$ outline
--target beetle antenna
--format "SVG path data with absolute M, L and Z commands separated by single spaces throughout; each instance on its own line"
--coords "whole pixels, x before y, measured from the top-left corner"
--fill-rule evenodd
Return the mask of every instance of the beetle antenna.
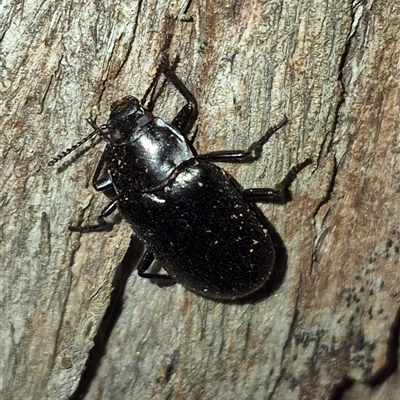
M 94 130 L 88 135 L 78 142 L 66 150 L 54 157 L 48 162 L 48 166 L 52 166 L 65 157 L 74 151 L 96 135 L 97 134 L 101 137 L 106 141 L 108 142 L 109 141 L 105 136 L 102 130 L 105 126 L 103 126 L 103 125 L 99 127 L 95 124 L 91 118 L 88 118 L 87 121 L 91 126 Z

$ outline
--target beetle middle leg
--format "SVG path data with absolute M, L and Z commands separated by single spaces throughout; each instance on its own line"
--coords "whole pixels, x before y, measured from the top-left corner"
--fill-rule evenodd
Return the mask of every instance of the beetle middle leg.
M 196 157 L 197 159 L 206 160 L 214 162 L 221 162 L 240 163 L 253 162 L 259 158 L 263 147 L 265 143 L 269 140 L 271 136 L 285 125 L 287 124 L 288 120 L 286 115 L 278 124 L 268 129 L 266 133 L 257 141 L 251 144 L 247 150 L 228 150 L 216 151 L 204 154 L 199 155 Z

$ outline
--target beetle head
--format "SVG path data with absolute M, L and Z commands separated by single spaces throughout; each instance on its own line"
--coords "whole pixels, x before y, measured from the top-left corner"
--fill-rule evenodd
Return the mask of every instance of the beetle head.
M 142 134 L 135 128 L 140 128 L 145 125 L 153 119 L 154 119 L 153 115 L 140 104 L 138 99 L 132 96 L 127 96 L 113 103 L 110 107 L 111 111 L 109 119 L 105 125 L 112 145 L 120 146 L 125 144 L 132 140 L 135 140 L 136 133 Z
M 49 167 L 53 165 L 81 146 L 96 135 L 100 136 L 103 140 L 114 146 L 122 146 L 134 140 L 142 134 L 142 127 L 154 119 L 154 116 L 139 103 L 138 99 L 132 96 L 127 96 L 111 104 L 111 111 L 109 119 L 105 125 L 98 126 L 89 118 L 87 120 L 94 130 L 87 136 L 69 148 L 50 160 L 48 163 Z
M 126 96 L 114 102 L 110 107 L 110 111 L 111 111 L 109 120 L 107 124 L 111 129 L 113 127 L 109 126 L 116 123 L 121 120 L 128 118 L 131 116 L 135 116 L 144 112 L 137 98 L 132 96 Z

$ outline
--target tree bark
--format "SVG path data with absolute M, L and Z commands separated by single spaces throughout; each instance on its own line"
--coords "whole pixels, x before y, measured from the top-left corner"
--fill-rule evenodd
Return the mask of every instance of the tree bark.
M 1 128 L 1 302 L 1 399 L 297 399 L 362 398 L 399 398 L 398 357 L 400 322 L 400 214 L 400 69 L 400 5 L 392 1 L 235 1 L 231 0 L 98 2 L 4 2 L 0 5 L 2 77 Z M 180 57 L 176 72 L 197 98 L 200 112 L 195 146 L 200 152 L 245 148 L 286 114 L 290 122 L 268 142 L 258 163 L 223 166 L 244 188 L 273 186 L 297 163 L 311 157 L 314 164 L 301 172 L 291 188 L 293 200 L 285 205 L 259 205 L 284 244 L 268 294 L 232 304 L 202 299 L 178 285 L 162 288 L 137 276 L 134 266 L 143 250 L 125 222 L 116 225 L 111 233 L 72 233 L 66 226 L 93 222 L 108 200 L 91 187 L 91 177 L 104 145 L 88 143 L 51 169 L 46 162 L 91 132 L 84 118 L 91 116 L 101 124 L 107 120 L 109 104 L 127 94 L 142 97 L 155 74 L 168 33 L 172 37 L 169 58 Z M 154 113 L 170 122 L 184 101 L 169 84 L 158 99 Z

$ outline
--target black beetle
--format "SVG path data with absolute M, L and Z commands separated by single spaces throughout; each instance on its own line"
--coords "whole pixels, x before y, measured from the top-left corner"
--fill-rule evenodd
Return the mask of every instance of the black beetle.
M 98 226 L 69 228 L 81 232 L 101 229 L 107 224 L 104 219 L 118 208 L 121 214 L 131 225 L 133 230 L 146 245 L 146 250 L 138 266 L 138 275 L 148 278 L 161 278 L 159 274 L 146 273 L 154 260 L 159 261 L 171 279 L 199 295 L 219 300 L 245 297 L 260 289 L 268 280 L 275 263 L 274 246 L 267 228 L 258 215 L 255 202 L 281 202 L 288 199 L 288 189 L 299 171 L 311 163 L 310 158 L 292 168 L 282 182 L 273 189 L 268 188 L 242 190 L 231 176 L 211 162 L 252 162 L 259 158 L 263 146 L 271 135 L 287 123 L 286 118 L 269 130 L 246 150 L 220 151 L 198 155 L 187 135 L 192 128 L 198 114 L 196 100 L 172 70 L 164 67 L 163 73 L 188 102 L 170 124 L 155 116 L 134 97 L 128 96 L 112 104 L 110 116 L 106 124 L 99 127 L 89 120 L 94 130 L 89 136 L 49 162 L 51 166 L 97 133 L 108 143 L 94 174 L 93 185 L 96 190 L 105 192 L 112 200 L 101 213 Z

